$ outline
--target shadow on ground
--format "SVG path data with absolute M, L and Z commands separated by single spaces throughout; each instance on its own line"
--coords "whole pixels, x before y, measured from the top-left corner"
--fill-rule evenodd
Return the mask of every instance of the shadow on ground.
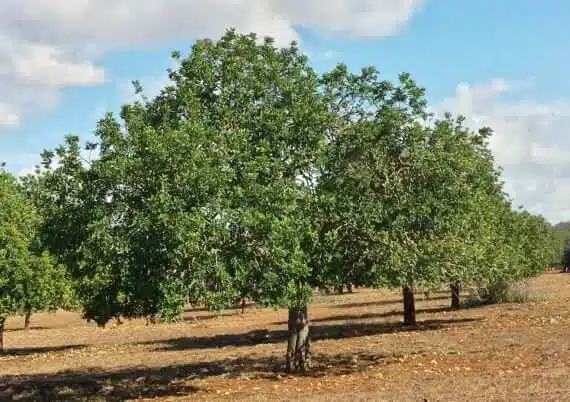
M 425 331 L 442 329 L 450 325 L 480 321 L 480 319 L 472 318 L 463 318 L 465 319 L 431 320 L 420 321 L 417 326 L 404 326 L 401 322 L 378 323 L 364 323 L 315 325 L 311 325 L 311 339 L 315 341 L 321 340 L 349 338 L 399 332 L 414 331 Z M 287 330 L 256 330 L 245 333 L 237 334 L 226 334 L 207 337 L 186 337 L 176 338 L 160 342 L 142 342 L 146 345 L 151 344 L 157 345 L 157 350 L 173 351 L 180 350 L 254 346 L 262 344 L 278 343 L 287 340 Z
M 4 376 L 0 384 L 0 400 L 39 401 L 66 401 L 95 400 L 118 401 L 127 399 L 181 396 L 190 395 L 200 391 L 209 392 L 186 383 L 191 380 L 213 376 L 236 377 L 246 375 L 277 379 L 278 376 L 286 375 L 283 370 L 283 359 L 279 357 L 229 359 L 212 362 L 203 362 L 158 368 L 131 368 L 110 372 L 99 369 L 93 369 L 82 371 L 68 371 L 48 375 Z M 416 327 L 406 327 L 399 323 L 326 325 L 312 326 L 311 338 L 315 340 L 348 338 L 393 332 L 438 330 L 451 325 L 479 321 L 476 319 L 458 319 L 454 320 L 431 320 L 420 322 Z M 219 347 L 237 347 L 280 342 L 286 339 L 287 331 L 253 331 L 245 334 L 173 339 L 159 344 L 158 349 L 170 351 Z M 372 365 L 388 365 L 399 356 L 386 356 L 363 353 L 354 354 L 320 355 L 314 356 L 314 368 L 307 375 L 315 377 L 346 374 L 363 370 Z M 145 342 L 145 344 L 153 344 L 157 342 Z
M 401 298 L 400 299 L 384 300 L 373 301 L 367 302 L 360 302 L 340 304 L 336 305 L 333 304 L 329 305 L 333 308 L 357 308 L 378 306 L 382 306 L 396 304 L 402 304 L 403 302 Z M 436 297 L 432 296 L 424 300 L 429 301 L 450 300 L 450 296 L 438 296 Z
M 348 321 L 379 318 L 385 318 L 399 316 L 403 316 L 403 311 L 394 310 L 380 313 L 349 314 L 343 314 L 337 315 L 314 319 L 311 320 L 312 323 L 342 321 Z M 416 314 L 430 314 L 459 311 L 448 307 L 438 307 L 432 308 L 416 309 Z M 287 324 L 287 321 L 273 322 L 272 325 L 283 325 Z
M 349 321 L 366 319 L 383 318 L 403 316 L 403 311 L 394 310 L 392 311 L 377 313 L 351 314 L 343 314 L 325 317 L 311 320 L 312 323 L 343 321 Z M 447 313 L 451 313 L 461 311 L 467 309 L 473 310 L 473 309 L 487 306 L 491 303 L 478 303 L 456 309 L 449 307 L 437 307 L 416 309 L 416 314 L 426 314 Z M 273 325 L 283 325 L 287 324 L 287 321 L 273 323 Z
M 206 307 L 202 306 L 189 306 L 184 309 L 185 314 L 186 313 L 199 312 L 207 312 L 209 311 Z M 245 310 L 249 310 L 257 307 L 256 303 L 252 301 L 248 301 L 245 306 Z M 231 311 L 236 310 L 241 311 L 242 307 L 240 303 L 237 305 L 233 306 L 233 308 L 229 308 L 224 310 L 225 311 Z
M 91 400 L 122 401 L 128 399 L 190 395 L 199 389 L 185 384 L 176 383 L 176 379 L 192 378 L 194 372 L 200 373 L 202 369 L 208 369 L 208 363 L 200 365 L 176 366 L 156 369 L 136 368 L 110 372 L 96 369 L 81 371 L 68 371 L 49 375 L 5 376 L 0 384 L 0 400 L 37 401 L 78 401 Z M 212 373 L 221 372 L 221 367 L 214 363 Z
M 287 375 L 283 370 L 283 359 L 275 357 L 245 358 L 196 363 L 156 368 L 131 368 L 108 372 L 98 369 L 83 371 L 68 371 L 50 375 L 6 376 L 0 386 L 0 400 L 37 401 L 75 401 L 92 400 L 121 401 L 126 399 L 189 396 L 198 392 L 214 392 L 206 388 L 200 388 L 187 384 L 188 381 L 218 376 L 229 378 L 236 378 L 242 376 L 264 378 L 275 381 Z M 348 374 L 364 370 L 371 366 L 389 365 L 400 356 L 383 356 L 364 353 L 356 354 L 320 355 L 314 357 L 314 362 L 311 372 L 302 375 L 314 377 Z
M 8 332 L 31 332 L 37 330 L 47 330 L 52 329 L 55 327 L 37 326 L 32 326 L 27 329 L 23 327 L 9 328 L 7 328 L 3 331 Z
M 58 352 L 70 350 L 75 350 L 83 348 L 89 345 L 73 344 L 75 345 L 64 345 L 56 346 L 40 347 L 18 348 L 7 348 L 4 352 L 0 353 L 0 357 L 5 356 L 25 356 L 35 354 Z

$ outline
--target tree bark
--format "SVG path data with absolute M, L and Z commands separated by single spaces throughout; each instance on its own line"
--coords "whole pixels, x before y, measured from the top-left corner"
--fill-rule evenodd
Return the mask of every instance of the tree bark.
M 5 318 L 1 318 L 3 319 L 0 319 L 0 354 L 2 354 L 5 352 L 4 343 L 4 336 Z
M 455 281 L 450 285 L 451 291 L 451 308 L 456 309 L 460 308 L 460 300 L 461 282 L 459 281 Z
M 413 288 L 406 285 L 403 289 L 404 316 L 404 325 L 416 325 L 416 318 L 415 299 L 414 295 Z
M 295 308 L 289 308 L 288 327 L 288 333 L 287 360 L 287 368 L 288 372 L 307 371 L 310 369 L 310 330 L 309 332 L 310 325 L 308 315 L 308 310 L 307 306 Z
M 31 314 L 32 314 L 30 310 L 28 310 L 27 312 L 26 310 L 24 321 L 24 330 L 29 330 L 31 321 Z
M 244 314 L 245 313 L 246 305 L 246 301 L 245 297 L 241 299 L 241 314 Z

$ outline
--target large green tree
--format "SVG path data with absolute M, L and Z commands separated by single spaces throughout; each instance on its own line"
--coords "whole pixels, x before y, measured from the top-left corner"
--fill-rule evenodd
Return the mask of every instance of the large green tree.
M 528 219 L 524 230 L 517 224 L 524 221 L 510 214 L 487 144 L 490 130 L 471 132 L 450 116 L 435 121 L 428 114 L 424 93 L 406 73 L 394 84 L 379 79 L 375 68 L 366 68 L 359 74 L 351 74 L 343 64 L 319 78 L 295 43 L 279 50 L 270 38 L 263 39 L 229 30 L 219 41 L 203 40 L 196 42 L 188 56 L 173 53 L 179 67 L 169 71 L 170 82 L 155 98 L 148 100 L 138 84 L 134 85 L 143 99 L 124 106 L 119 116 L 108 114 L 98 124 L 95 134 L 99 158 L 87 164 L 82 161 L 78 137 L 68 136 L 63 147 L 43 153 L 45 171 L 26 186 L 45 219 L 42 230 L 44 244 L 73 273 L 86 318 L 103 325 L 115 316 L 177 318 L 188 300 L 217 310 L 247 297 L 264 306 L 286 306 L 289 310 L 287 365 L 291 371 L 310 368 L 309 303 L 313 286 L 353 284 L 403 288 L 406 324 L 415 324 L 414 288 L 453 284 L 490 277 L 523 254 L 515 239 L 501 235 L 496 225 L 516 228 L 518 241 L 527 241 L 539 224 Z M 528 268 L 540 265 L 527 242 Z M 493 241 L 502 241 L 505 247 L 495 249 Z
M 312 275 L 309 262 L 315 229 L 313 220 L 314 194 L 313 175 L 324 144 L 325 134 L 333 120 L 319 91 L 318 77 L 308 65 L 307 59 L 294 44 L 279 50 L 268 37 L 261 42 L 253 35 L 238 35 L 230 29 L 220 41 L 199 41 L 187 58 L 180 60 L 181 67 L 169 75 L 175 85 L 166 89 L 150 107 L 150 122 L 156 127 L 175 128 L 190 114 L 194 113 L 207 128 L 217 133 L 216 141 L 221 169 L 227 179 L 219 203 L 219 218 L 226 229 L 221 243 L 217 261 L 222 264 L 228 288 L 207 286 L 194 294 L 230 294 L 251 298 L 264 306 L 289 306 L 289 326 L 290 334 L 287 358 L 289 369 L 306 369 L 309 364 L 309 327 L 307 307 L 311 293 Z M 203 279 L 193 282 L 191 289 L 208 283 Z
M 119 119 L 110 115 L 101 120 L 96 131 L 99 158 L 87 167 L 80 166 L 75 139 L 71 136 L 59 154 L 59 166 L 46 165 L 44 198 L 50 207 L 45 213 L 52 217 L 45 230 L 55 253 L 68 263 L 79 282 L 79 291 L 86 317 L 103 324 L 113 316 L 147 316 L 157 314 L 172 318 L 180 314 L 185 301 L 204 303 L 208 308 L 220 308 L 234 303 L 237 297 L 248 297 L 263 305 L 290 307 L 290 336 L 287 356 L 289 369 L 306 369 L 310 363 L 307 305 L 311 294 L 312 274 L 308 262 L 314 240 L 312 174 L 321 154 L 330 114 L 319 92 L 318 78 L 296 45 L 278 50 L 269 37 L 261 41 L 253 35 L 238 35 L 231 29 L 218 41 L 204 40 L 196 42 L 186 59 L 175 53 L 181 67 L 170 72 L 171 83 L 154 99 L 124 106 Z M 60 241 L 66 236 L 76 236 L 71 243 Z M 46 151 L 45 160 L 53 154 Z

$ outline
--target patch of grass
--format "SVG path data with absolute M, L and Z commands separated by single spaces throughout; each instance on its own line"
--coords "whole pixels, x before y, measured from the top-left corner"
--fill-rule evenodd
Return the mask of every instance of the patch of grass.
M 514 303 L 518 304 L 543 302 L 550 299 L 550 295 L 546 293 L 538 291 L 530 282 L 526 281 L 513 282 L 503 281 L 498 281 L 487 286 L 472 289 L 469 296 L 464 303 L 469 306 L 484 304 L 491 304 Z

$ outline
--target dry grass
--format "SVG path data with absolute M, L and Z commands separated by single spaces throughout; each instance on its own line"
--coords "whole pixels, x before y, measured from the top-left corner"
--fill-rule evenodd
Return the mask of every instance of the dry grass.
M 182 323 L 146 326 L 142 321 L 132 321 L 103 330 L 83 322 L 76 313 L 33 316 L 31 331 L 22 331 L 23 318 L 9 320 L 6 341 L 10 353 L 0 358 L 0 400 L 124 400 L 142 398 L 157 400 L 232 400 L 391 401 L 490 401 L 553 401 L 570 400 L 570 310 L 570 274 L 549 273 L 533 281 L 533 287 L 551 296 L 548 300 L 527 304 L 502 304 L 449 311 L 449 294 L 439 293 L 426 300 L 418 295 L 419 324 L 417 328 L 402 328 L 400 294 L 359 289 L 354 294 L 317 298 L 310 311 L 313 321 L 314 371 L 307 376 L 288 376 L 281 370 L 285 347 L 286 311 L 249 309 L 244 316 L 232 310 L 218 316 L 201 311 L 188 311 Z

